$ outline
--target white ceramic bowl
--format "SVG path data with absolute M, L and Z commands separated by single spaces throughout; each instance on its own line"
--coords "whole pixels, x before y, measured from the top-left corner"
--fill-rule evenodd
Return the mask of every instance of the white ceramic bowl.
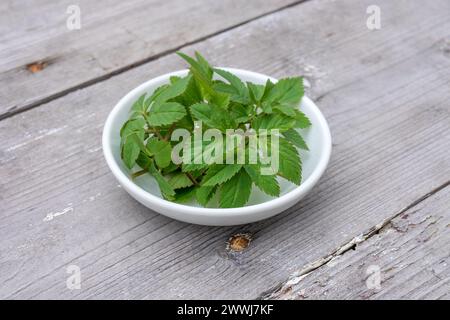
M 174 203 L 163 199 L 160 194 L 159 188 L 153 178 L 148 174 L 132 181 L 128 170 L 124 165 L 120 157 L 120 129 L 129 116 L 129 111 L 133 102 L 141 95 L 146 92 L 150 95 L 157 87 L 169 82 L 170 76 L 185 76 L 189 70 L 182 70 L 157 77 L 142 84 L 124 96 L 111 111 L 104 126 L 102 143 L 105 159 L 112 172 L 124 189 L 134 198 L 145 206 L 166 216 L 189 223 L 220 226 L 243 224 L 258 221 L 275 215 L 289 208 L 299 201 L 312 189 L 326 169 L 331 154 L 331 138 L 329 128 L 324 117 L 316 105 L 307 96 L 303 97 L 300 108 L 309 118 L 313 124 L 310 128 L 300 131 L 310 149 L 309 152 L 299 151 L 303 163 L 302 184 L 298 186 L 280 178 L 281 195 L 277 198 L 269 197 L 254 187 L 248 203 L 245 207 L 235 208 L 204 208 L 194 202 L 190 205 Z M 231 72 L 243 80 L 263 84 L 269 79 L 276 82 L 273 78 L 260 74 L 238 69 L 222 68 Z

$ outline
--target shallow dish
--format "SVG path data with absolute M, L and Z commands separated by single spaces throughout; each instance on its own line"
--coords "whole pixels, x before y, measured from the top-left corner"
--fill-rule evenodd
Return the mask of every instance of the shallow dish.
M 196 224 L 221 226 L 243 224 L 258 221 L 275 215 L 291 207 L 305 196 L 313 187 L 317 183 L 327 166 L 331 152 L 331 138 L 329 128 L 324 117 L 316 105 L 304 95 L 300 108 L 309 118 L 312 124 L 310 128 L 300 131 L 310 150 L 306 152 L 299 150 L 302 161 L 302 182 L 299 187 L 283 179 L 279 178 L 281 193 L 278 198 L 269 197 L 254 187 L 247 206 L 237 208 L 205 208 L 195 203 L 189 204 L 180 204 L 165 200 L 161 197 L 159 187 L 149 174 L 131 181 L 129 170 L 124 165 L 120 156 L 120 129 L 129 116 L 129 112 L 132 104 L 139 96 L 146 92 L 150 94 L 158 87 L 169 82 L 170 76 L 185 76 L 189 70 L 183 70 L 163 75 L 145 82 L 127 94 L 118 102 L 109 115 L 104 127 L 102 142 L 105 159 L 112 172 L 124 189 L 134 198 L 145 206 L 168 217 L 182 221 Z M 275 83 L 276 79 L 260 74 L 239 69 L 222 68 L 236 75 L 244 81 L 249 81 L 259 84 L 264 84 L 268 78 Z

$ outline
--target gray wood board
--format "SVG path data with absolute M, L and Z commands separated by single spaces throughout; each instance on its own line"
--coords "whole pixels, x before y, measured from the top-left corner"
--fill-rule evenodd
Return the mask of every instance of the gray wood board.
M 334 144 L 332 159 L 324 177 L 307 198 L 277 217 L 247 226 L 220 228 L 196 226 L 174 221 L 154 213 L 135 202 L 118 186 L 106 165 L 101 152 L 101 131 L 108 112 L 126 92 L 149 78 L 184 67 L 176 55 L 169 55 L 0 122 L 2 141 L 0 152 L 1 199 L 0 298 L 255 298 L 286 280 L 293 273 L 309 263 L 324 257 L 381 222 L 389 219 L 425 194 L 449 181 L 450 98 L 449 85 L 450 59 L 447 40 L 450 34 L 449 1 L 437 1 L 425 4 L 419 1 L 379 1 L 383 13 L 382 30 L 370 31 L 365 26 L 365 9 L 371 1 L 336 1 L 316 0 L 276 13 L 184 49 L 187 53 L 198 49 L 216 65 L 245 68 L 276 76 L 305 74 L 310 85 L 309 95 L 315 98 L 330 123 Z M 253 234 L 251 245 L 240 254 L 227 252 L 226 242 L 230 235 L 243 231 Z M 80 266 L 82 274 L 82 289 L 70 291 L 66 286 L 66 268 L 72 264 Z
M 71 15 L 66 11 L 73 0 L 56 1 L 5 1 L 0 6 L 0 119 L 19 111 L 39 104 L 52 98 L 147 61 L 169 51 L 218 33 L 255 18 L 302 1 L 296 0 L 247 1 L 232 0 L 216 1 L 189 0 L 151 1 L 136 0 L 130 1 L 77 1 L 80 11 L 81 29 L 70 30 L 65 24 Z M 33 73 L 28 70 L 27 65 L 40 62 L 44 67 L 41 71 Z
M 362 239 L 355 247 L 335 256 L 312 271 L 295 275 L 280 289 L 268 296 L 273 299 L 450 299 L 450 293 L 450 187 L 446 187 L 411 209 L 404 212 L 394 219 L 388 222 L 366 239 Z

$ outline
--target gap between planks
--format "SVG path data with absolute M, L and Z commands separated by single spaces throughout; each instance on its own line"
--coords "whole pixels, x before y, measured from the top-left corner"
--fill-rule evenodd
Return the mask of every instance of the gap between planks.
M 113 77 L 150 62 L 156 60 L 173 53 L 185 47 L 193 45 L 240 27 L 247 24 L 260 19 L 284 10 L 294 7 L 310 0 L 299 0 L 294 2 L 270 11 L 258 15 L 249 19 L 240 22 L 236 24 L 184 43 L 180 45 L 164 50 L 156 54 L 121 67 L 108 73 L 78 84 L 46 97 L 25 105 L 17 109 L 10 110 L 0 115 L 0 121 L 40 106 L 49 102 L 67 95 L 74 91 L 79 90 L 109 79 Z
M 307 276 L 324 266 L 332 260 L 343 255 L 350 250 L 355 250 L 358 245 L 368 240 L 372 237 L 377 234 L 387 226 L 395 219 L 418 205 L 425 200 L 441 191 L 450 185 L 450 180 L 435 188 L 411 203 L 392 216 L 373 226 L 361 234 L 353 238 L 344 244 L 338 247 L 329 254 L 313 262 L 308 264 L 298 271 L 289 276 L 287 280 L 268 290 L 259 295 L 255 300 L 264 300 L 277 299 L 277 296 L 288 290 L 290 286 L 298 283 Z

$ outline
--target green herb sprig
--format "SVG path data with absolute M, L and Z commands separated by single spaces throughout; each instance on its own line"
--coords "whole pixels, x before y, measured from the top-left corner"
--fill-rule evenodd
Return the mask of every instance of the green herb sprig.
M 301 77 L 284 78 L 275 83 L 269 80 L 263 85 L 243 81 L 230 72 L 212 67 L 197 51 L 194 58 L 180 52 L 177 54 L 191 66 L 186 77 L 171 77 L 169 83 L 159 87 L 151 95 L 143 94 L 133 103 L 129 120 L 125 122 L 120 132 L 121 140 L 121 157 L 126 167 L 133 170 L 132 179 L 149 173 L 158 183 L 162 196 L 168 200 L 183 203 L 194 199 L 203 206 L 217 206 L 224 208 L 244 206 L 249 199 L 253 184 L 266 194 L 275 197 L 281 195 L 277 175 L 298 185 L 301 181 L 302 164 L 297 148 L 308 150 L 306 143 L 297 130 L 309 127 L 312 123 L 298 108 L 304 93 L 303 81 Z M 183 128 L 192 133 L 194 129 L 194 121 L 202 121 L 204 129 L 211 128 L 219 129 L 225 137 L 226 129 L 268 129 L 279 129 L 278 141 L 279 164 L 277 172 L 270 175 L 262 174 L 263 165 L 260 161 L 256 163 L 232 164 L 211 163 L 199 162 L 174 164 L 171 155 L 176 142 L 171 140 L 171 135 L 175 129 Z M 206 148 L 214 146 L 212 141 L 201 146 Z M 193 158 L 199 153 L 194 150 Z M 214 73 L 219 77 L 213 78 Z

